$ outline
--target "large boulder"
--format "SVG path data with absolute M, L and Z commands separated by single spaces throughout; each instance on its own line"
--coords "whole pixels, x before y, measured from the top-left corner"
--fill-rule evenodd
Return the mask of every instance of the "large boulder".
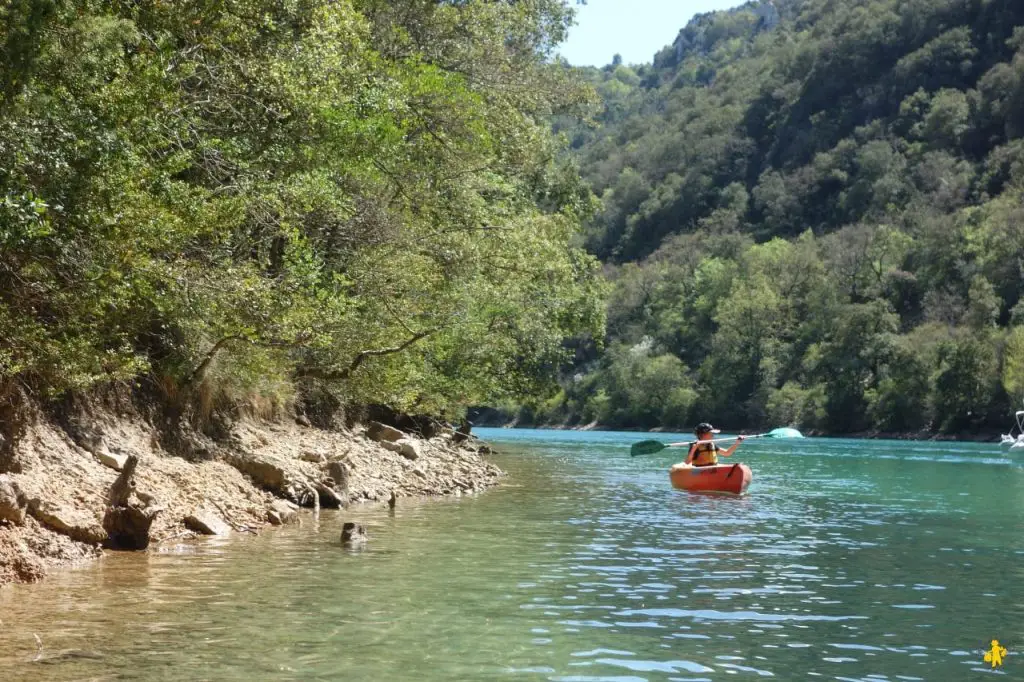
M 191 515 L 187 516 L 184 520 L 184 524 L 188 529 L 201 534 L 208 535 L 227 535 L 231 532 L 232 528 L 217 516 L 209 512 L 200 510 Z
M 0 521 L 6 520 L 16 525 L 23 525 L 26 513 L 27 500 L 13 479 L 6 475 L 0 475 Z
M 368 426 L 366 433 L 367 438 L 379 442 L 394 442 L 406 438 L 406 434 L 395 428 L 375 421 L 371 421 Z
M 87 511 L 68 506 L 37 499 L 32 500 L 29 504 L 29 511 L 34 518 L 44 525 L 75 540 L 86 543 L 93 544 L 104 543 L 108 538 L 108 534 L 95 515 Z
M 267 459 L 244 455 L 230 458 L 230 464 L 249 477 L 260 487 L 278 493 L 283 491 L 288 477 L 280 464 Z
M 321 477 L 316 467 L 292 457 L 284 457 L 270 453 L 256 452 L 231 453 L 224 458 L 226 462 L 250 478 L 258 486 L 271 492 L 276 496 L 285 498 L 302 506 L 315 506 L 316 496 L 313 487 L 317 480 Z
M 127 455 L 112 452 L 104 447 L 96 451 L 94 455 L 99 462 L 117 471 L 122 471 L 128 459 Z

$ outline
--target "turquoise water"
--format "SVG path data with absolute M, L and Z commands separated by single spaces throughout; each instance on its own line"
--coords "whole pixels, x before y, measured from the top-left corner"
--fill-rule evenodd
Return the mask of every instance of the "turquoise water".
M 509 473 L 501 487 L 475 496 L 443 501 L 402 501 L 393 515 L 383 506 L 323 513 L 318 521 L 241 538 L 186 543 L 143 554 L 114 554 L 90 568 L 61 572 L 43 584 L 0 589 L 0 680 L 474 680 L 594 682 L 757 679 L 916 680 L 1024 679 L 1024 458 L 996 445 L 815 439 L 746 441 L 733 459 L 750 464 L 755 476 L 746 497 L 699 496 L 671 489 L 666 471 L 682 451 L 630 458 L 628 445 L 651 434 L 480 429 L 480 435 L 499 447 L 494 460 Z M 371 541 L 363 552 L 344 550 L 337 541 L 345 520 L 367 524 Z M 1010 650 L 1004 666 L 994 671 L 982 658 L 993 637 Z M 658 434 L 660 440 L 686 440 L 686 435 Z

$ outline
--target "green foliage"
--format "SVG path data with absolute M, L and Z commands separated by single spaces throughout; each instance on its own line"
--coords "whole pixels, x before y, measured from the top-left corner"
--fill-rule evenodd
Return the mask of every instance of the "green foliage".
M 232 396 L 256 395 L 284 405 L 299 391 L 331 390 L 344 400 L 454 413 L 473 403 L 522 395 L 546 388 L 570 353 L 566 340 L 602 337 L 604 315 L 598 262 L 574 244 L 580 223 L 595 208 L 593 199 L 548 123 L 553 115 L 578 115 L 591 96 L 565 67 L 548 61 L 572 18 L 562 1 L 429 3 L 364 0 L 268 3 L 261 0 L 116 3 L 8 3 L 0 14 L 0 253 L 0 375 L 46 395 L 150 375 L 179 396 L 213 384 Z
M 694 392 L 698 415 L 733 428 L 759 428 L 788 424 L 835 433 L 1001 430 L 1024 394 L 1018 334 L 1004 327 L 1024 321 L 1024 11 L 1022 3 L 951 0 L 797 0 L 754 4 L 697 17 L 649 64 L 580 70 L 605 101 L 596 126 L 559 124 L 573 139 L 582 173 L 603 204 L 587 225 L 587 247 L 604 260 L 611 284 L 607 345 L 631 347 L 649 338 L 647 358 L 675 357 L 687 368 L 678 385 Z M 651 426 L 657 411 L 648 393 L 669 401 L 661 385 L 633 393 L 617 388 L 623 360 L 618 350 L 602 359 L 583 357 L 572 385 L 592 391 L 593 406 L 585 414 L 611 426 Z M 572 419 L 574 401 L 568 391 L 565 404 Z M 638 388 L 643 369 L 631 366 Z
M 1003 388 L 1010 397 L 1015 405 L 1020 405 L 1024 400 L 1024 326 L 1015 326 L 1010 331 L 1006 342 L 1002 380 Z

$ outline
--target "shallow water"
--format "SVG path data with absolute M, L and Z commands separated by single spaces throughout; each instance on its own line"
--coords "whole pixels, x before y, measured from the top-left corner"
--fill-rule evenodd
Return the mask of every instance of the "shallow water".
M 473 497 L 440 501 L 402 501 L 393 515 L 383 506 L 321 514 L 319 521 L 251 536 L 167 546 L 145 554 L 112 554 L 89 568 L 59 572 L 43 584 L 0 589 L 0 680 L 471 680 L 621 682 L 774 678 L 784 680 L 969 680 L 988 674 L 1024 680 L 1024 457 L 996 445 L 815 439 L 746 441 L 736 457 L 754 469 L 753 484 L 743 498 L 693 495 L 670 488 L 666 468 L 681 457 L 679 450 L 630 459 L 627 445 L 650 434 L 484 430 L 479 434 L 500 447 L 496 462 L 510 474 L 501 487 Z M 370 542 L 361 553 L 342 549 L 337 538 L 346 519 L 367 524 Z M 1011 651 L 1002 669 L 983 663 L 983 652 L 994 637 Z

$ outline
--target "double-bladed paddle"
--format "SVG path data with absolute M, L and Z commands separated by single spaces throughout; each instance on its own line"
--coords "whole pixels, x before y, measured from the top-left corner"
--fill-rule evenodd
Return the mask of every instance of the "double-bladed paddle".
M 724 442 L 737 440 L 738 436 L 718 439 L 707 441 L 691 441 L 666 444 L 656 440 L 646 440 L 632 444 L 630 454 L 634 456 L 655 454 L 668 448 L 677 447 L 686 447 L 698 442 Z M 781 427 L 766 433 L 744 436 L 744 440 L 763 437 L 772 438 L 804 438 L 803 434 L 795 429 L 787 427 Z

